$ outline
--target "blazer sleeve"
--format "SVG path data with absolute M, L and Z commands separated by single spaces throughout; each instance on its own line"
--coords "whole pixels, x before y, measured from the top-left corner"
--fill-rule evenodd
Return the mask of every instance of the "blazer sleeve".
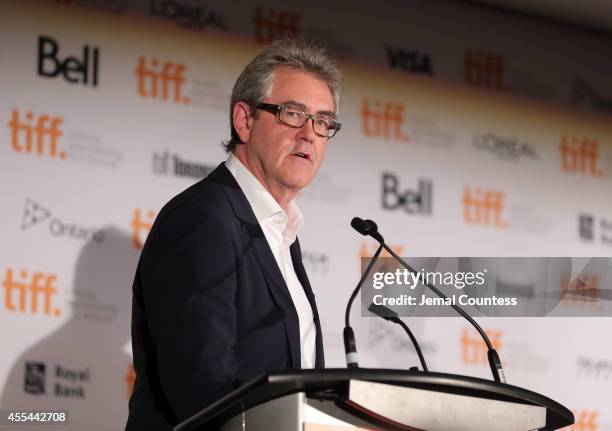
M 238 386 L 238 366 L 234 350 L 237 337 L 237 314 L 236 307 L 237 281 L 236 268 L 240 264 L 233 238 L 235 234 L 233 222 L 220 211 L 198 210 L 189 207 L 175 209 L 163 217 L 152 230 L 142 255 L 141 266 L 142 295 L 161 390 L 178 421 L 182 421 Z

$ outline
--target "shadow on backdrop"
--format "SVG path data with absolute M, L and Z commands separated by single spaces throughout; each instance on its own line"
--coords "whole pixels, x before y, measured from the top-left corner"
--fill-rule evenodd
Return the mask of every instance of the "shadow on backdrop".
M 139 252 L 134 248 L 130 234 L 110 225 L 103 228 L 104 238 L 102 242 L 90 241 L 82 249 L 76 262 L 73 288 L 63 312 L 69 318 L 60 327 L 22 353 L 13 364 L 0 399 L 1 409 L 61 409 L 69 411 L 69 425 L 61 429 L 82 430 L 98 430 L 123 429 L 125 425 L 129 392 L 133 374 L 131 370 L 131 357 L 126 349 L 130 338 L 131 288 Z M 15 330 L 11 336 L 28 336 L 26 331 L 23 335 Z M 36 429 L 44 429 L 48 427 L 36 425 Z M 66 291 L 70 291 L 69 286 L 61 286 Z M 14 429 L 24 429 L 22 424 Z M 12 428 L 0 426 L 2 430 Z

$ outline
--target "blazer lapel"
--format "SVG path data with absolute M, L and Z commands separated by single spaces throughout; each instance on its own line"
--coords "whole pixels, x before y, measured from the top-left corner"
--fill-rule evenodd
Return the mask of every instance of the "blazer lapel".
M 223 163 L 209 175 L 211 179 L 222 186 L 234 209 L 236 215 L 243 223 L 243 230 L 253 246 L 255 257 L 263 273 L 275 302 L 281 311 L 290 350 L 292 368 L 299 369 L 301 364 L 299 321 L 297 313 L 284 279 L 263 232 L 246 197 L 233 176 Z
M 310 284 L 302 261 L 301 250 L 298 239 L 291 245 L 290 249 L 293 265 L 297 276 L 304 289 L 306 295 L 311 306 L 316 330 L 316 338 L 315 343 L 316 347 L 315 368 L 325 368 L 322 332 L 315 297 Z

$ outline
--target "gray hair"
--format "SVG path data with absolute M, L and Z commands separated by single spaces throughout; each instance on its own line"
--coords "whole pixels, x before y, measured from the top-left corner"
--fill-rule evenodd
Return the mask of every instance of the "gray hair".
M 334 112 L 338 114 L 342 88 L 342 76 L 339 68 L 335 61 L 328 53 L 326 49 L 311 42 L 293 39 L 281 39 L 263 49 L 244 69 L 235 83 L 232 91 L 230 109 L 231 139 L 222 145 L 228 153 L 233 151 L 237 145 L 242 143 L 233 125 L 233 109 L 237 102 L 244 101 L 250 108 L 254 116 L 257 105 L 271 94 L 275 73 L 279 66 L 312 73 L 327 84 L 334 100 Z

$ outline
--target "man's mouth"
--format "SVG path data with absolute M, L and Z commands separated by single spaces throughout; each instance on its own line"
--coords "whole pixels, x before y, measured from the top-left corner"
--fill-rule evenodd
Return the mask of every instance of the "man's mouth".
M 310 161 L 311 160 L 311 156 L 309 154 L 301 152 L 297 152 L 297 153 L 292 154 L 296 156 Z

